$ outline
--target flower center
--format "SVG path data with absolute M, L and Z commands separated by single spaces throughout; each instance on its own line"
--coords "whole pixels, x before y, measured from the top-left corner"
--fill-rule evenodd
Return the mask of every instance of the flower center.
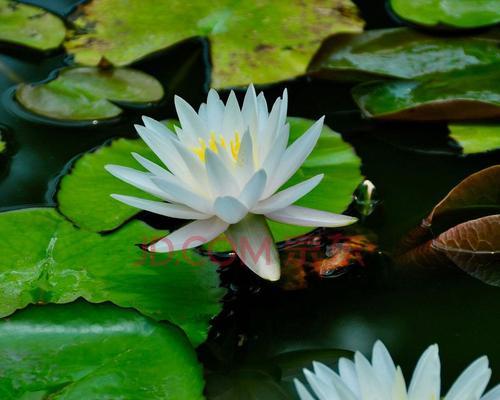
M 229 152 L 235 162 L 238 160 L 238 156 L 241 143 L 240 135 L 239 132 L 235 131 L 234 137 L 227 143 L 226 139 L 221 135 L 217 138 L 215 132 L 210 132 L 210 138 L 207 144 L 207 141 L 201 138 L 198 139 L 200 146 L 191 148 L 192 150 L 200 159 L 203 163 L 205 160 L 205 152 L 207 148 L 218 154 L 220 148 L 224 149 Z

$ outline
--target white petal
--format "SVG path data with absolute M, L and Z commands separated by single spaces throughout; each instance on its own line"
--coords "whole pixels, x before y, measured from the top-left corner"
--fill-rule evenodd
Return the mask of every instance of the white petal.
M 221 161 L 220 157 L 208 148 L 205 152 L 206 170 L 207 172 L 210 189 L 214 197 L 217 197 L 227 195 L 236 195 L 239 191 L 239 187 L 238 183 L 227 168 L 225 164 Z
M 273 143 L 279 132 L 280 128 L 279 122 L 280 118 L 281 106 L 281 99 L 278 98 L 275 102 L 273 106 L 267 122 L 265 127 L 262 131 L 260 135 L 258 143 L 259 147 L 259 152 L 262 158 L 265 158 L 272 149 L 271 144 Z
M 500 385 L 498 385 L 486 393 L 482 398 L 481 396 L 481 400 L 500 400 Z
M 335 214 L 324 211 L 297 206 L 292 205 L 285 208 L 265 215 L 269 218 L 276 221 L 300 226 L 321 227 L 337 227 L 346 226 L 355 223 L 358 219 L 348 216 L 339 214 Z
M 196 140 L 199 137 L 208 138 L 208 132 L 207 128 L 203 123 L 194 109 L 184 100 L 180 96 L 175 96 L 174 99 L 175 106 L 183 132 Z
M 163 191 L 169 195 L 173 198 L 175 202 L 179 203 L 184 204 L 200 212 L 213 215 L 213 211 L 210 203 L 208 199 L 200 195 L 195 193 L 188 188 L 185 187 L 180 184 L 166 180 L 162 178 L 152 178 L 153 183 L 159 187 Z
M 423 353 L 418 362 L 412 377 L 408 393 L 409 400 L 436 399 L 440 399 L 440 387 L 441 383 L 440 378 L 440 361 L 437 345 L 432 345 Z
M 402 371 L 400 367 L 397 367 L 395 378 L 393 384 L 392 393 L 392 397 L 393 399 L 402 400 L 408 400 L 408 398 L 405 380 Z
M 445 397 L 445 400 L 478 400 L 485 390 L 491 376 L 491 371 L 488 367 L 488 358 L 484 356 L 475 361 L 467 368 L 462 373 L 452 386 Z
M 176 139 L 176 136 L 167 126 L 160 122 L 152 118 L 146 116 L 142 116 L 142 119 L 146 128 L 155 132 L 161 135 L 163 135 L 169 138 L 170 139 Z
M 336 389 L 339 395 L 342 400 L 358 400 L 358 398 L 355 394 L 343 380 L 337 374 L 333 374 L 333 381 Z
M 192 181 L 199 183 L 201 185 L 195 185 L 191 188 L 198 192 L 202 191 L 207 184 L 207 177 L 205 165 L 203 165 L 199 157 L 195 155 L 192 151 L 188 150 L 181 142 L 175 141 L 173 143 L 187 168 L 188 169 L 192 179 Z
M 214 239 L 226 230 L 228 226 L 228 224 L 216 217 L 211 217 L 213 218 L 202 220 L 198 220 L 188 224 L 168 235 L 164 238 L 156 242 L 148 247 L 148 251 L 161 253 L 165 253 L 173 251 L 197 247 Z
M 339 373 L 342 379 L 353 393 L 358 397 L 360 397 L 360 391 L 359 384 L 354 364 L 351 360 L 344 358 L 339 358 Z
M 146 169 L 153 174 L 157 176 L 164 177 L 174 178 L 174 175 L 172 174 L 167 170 L 153 162 L 152 162 L 139 154 L 134 152 L 131 152 L 132 156 Z
M 209 123 L 209 127 L 210 131 L 221 134 L 222 132 L 222 123 L 224 112 L 224 103 L 220 99 L 219 95 L 214 89 L 210 89 L 207 100 L 207 115 Z
M 301 400 L 315 400 L 311 395 L 307 389 L 305 387 L 298 379 L 294 379 L 294 384 L 298 395 L 300 399 Z
M 260 214 L 266 214 L 285 208 L 289 206 L 304 196 L 316 187 L 325 175 L 321 174 L 314 177 L 286 189 L 258 203 L 258 205 L 251 211 Z
M 288 103 L 288 93 L 286 87 L 283 92 L 281 105 L 279 122 L 279 126 L 281 126 L 285 124 L 287 115 Z
M 258 125 L 257 106 L 257 102 L 256 93 L 253 85 L 250 84 L 246 92 L 243 103 L 242 110 L 242 114 L 245 121 L 248 125 L 249 130 L 253 134 L 257 134 Z
M 258 126 L 258 138 L 260 139 L 261 134 L 265 127 L 268 119 L 268 108 L 264 93 L 261 92 L 257 97 L 257 104 Z
M 378 377 L 378 378 L 385 388 L 387 388 L 387 397 L 391 397 L 390 391 L 392 387 L 396 374 L 396 367 L 387 349 L 381 341 L 377 341 L 373 347 L 372 362 L 373 368 Z
M 237 199 L 233 197 L 229 196 L 224 196 L 216 198 L 214 205 L 214 210 L 217 216 L 224 221 L 230 224 L 235 224 L 242 220 L 248 212 L 248 208 Z
M 112 194 L 111 197 L 133 207 L 168 217 L 182 219 L 206 219 L 210 217 L 210 215 L 204 214 L 190 208 L 181 204 L 174 204 L 143 199 L 135 197 L 116 194 Z
M 225 233 L 235 251 L 243 263 L 259 276 L 268 280 L 275 281 L 279 279 L 280 275 L 280 259 L 267 223 L 264 217 L 259 215 L 248 214 L 244 219 L 235 225 L 231 225 Z
M 223 119 L 222 124 L 222 135 L 227 139 L 225 140 L 230 140 L 234 135 L 237 131 L 241 135 L 243 132 L 244 127 L 240 108 L 236 97 L 234 91 L 231 91 L 225 107 Z
M 360 353 L 356 352 L 354 357 L 355 361 L 355 367 L 358 378 L 359 385 L 361 394 L 363 399 L 370 400 L 387 400 L 384 396 L 384 392 L 382 389 L 382 383 L 378 379 L 372 367 L 366 358 Z
M 123 181 L 146 192 L 165 200 L 174 201 L 172 197 L 159 188 L 153 183 L 151 179 L 153 176 L 152 174 L 143 172 L 130 168 L 121 166 L 113 165 L 106 165 L 105 169 L 114 176 Z
M 269 196 L 282 186 L 298 169 L 313 150 L 322 131 L 324 117 L 322 117 L 312 126 L 287 149 L 281 158 L 280 163 L 272 177 L 264 194 L 264 196 Z
M 257 154 L 258 162 L 260 162 L 261 167 L 265 170 L 268 176 L 274 174 L 276 169 L 280 163 L 280 162 L 288 144 L 290 127 L 288 123 L 281 128 L 281 130 L 279 134 L 276 138 L 272 146 L 273 151 L 268 153 L 264 159 L 261 158 L 261 155 Z M 275 192 L 269 192 L 268 197 Z
M 313 390 L 317 397 L 321 400 L 343 400 L 339 396 L 337 392 L 335 387 L 331 384 L 330 385 L 315 375 L 310 371 L 304 368 L 303 372 L 309 385 Z
M 238 154 L 236 166 L 237 166 L 237 173 L 238 179 L 242 182 L 246 182 L 252 175 L 255 170 L 254 164 L 253 149 L 253 143 L 251 135 L 248 129 L 243 136 Z
M 260 198 L 264 190 L 267 178 L 267 176 L 264 170 L 259 170 L 252 176 L 243 189 L 238 199 L 249 209 L 255 206 Z

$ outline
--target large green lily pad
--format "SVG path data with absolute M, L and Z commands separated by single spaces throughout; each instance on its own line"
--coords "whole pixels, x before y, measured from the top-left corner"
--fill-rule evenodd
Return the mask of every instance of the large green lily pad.
M 110 301 L 122 307 L 132 307 L 157 320 L 168 320 L 183 328 L 193 343 L 197 345 L 206 339 L 210 319 L 220 311 L 221 307 L 219 303 L 225 291 L 220 288 L 215 264 L 191 251 L 162 256 L 157 254 L 152 255 L 138 248 L 136 244 L 151 241 L 162 237 L 166 232 L 156 230 L 139 221 L 133 221 L 112 234 L 102 235 L 78 229 L 52 208 L 37 209 L 29 209 L 0 213 L 0 294 L 0 316 L 5 316 L 32 303 L 69 303 L 80 297 L 95 303 Z
M 0 391 L 3 400 L 38 399 L 70 400 L 95 399 L 127 399 L 188 400 L 203 399 L 203 373 L 195 352 L 183 333 L 174 326 L 155 322 L 130 310 L 124 310 L 108 304 L 96 305 L 79 302 L 67 305 L 55 305 L 31 307 L 18 313 L 11 317 L 0 321 Z
M 451 124 L 449 127 L 450 131 L 450 135 L 462 148 L 464 154 L 478 153 L 498 149 L 500 149 L 500 124 L 496 123 L 483 123 L 479 124 Z
M 223 87 L 245 85 L 251 82 L 260 84 L 291 78 L 304 73 L 311 58 L 326 37 L 339 32 L 360 32 L 364 24 L 357 15 L 357 9 L 350 0 L 292 0 L 285 2 L 264 2 L 224 0 L 211 1 L 195 0 L 188 3 L 178 0 L 165 2 L 153 0 L 131 0 L 125 4 L 120 0 L 93 0 L 79 9 L 75 23 L 78 28 L 65 44 L 69 53 L 74 54 L 76 62 L 85 65 L 98 65 L 103 62 L 118 66 L 127 65 L 152 53 L 189 38 L 197 36 L 207 37 L 210 41 L 211 57 L 213 67 L 212 82 L 213 87 Z
M 448 37 L 439 37 L 427 35 L 407 28 L 394 28 L 368 31 L 361 34 L 346 34 L 333 37 L 328 46 L 324 48 L 309 67 L 309 71 L 321 77 L 338 80 L 362 81 L 371 80 L 382 77 L 406 79 L 416 78 L 427 74 L 462 69 L 472 65 L 486 65 L 500 61 L 499 42 L 492 37 L 480 36 Z
M 497 0 L 390 0 L 390 4 L 392 9 L 398 16 L 407 21 L 428 27 L 432 27 L 441 28 L 446 27 L 455 29 L 459 28 L 472 29 L 496 24 L 500 22 L 500 8 Z
M 386 82 L 371 82 L 360 84 L 353 89 L 353 97 L 366 117 L 393 120 L 411 120 L 434 121 L 461 120 L 500 117 L 500 63 L 483 66 L 472 66 L 462 70 L 457 70 L 447 73 L 439 73 L 426 75 L 418 81 L 412 81 L 402 80 Z
M 58 17 L 39 7 L 23 4 L 16 1 L 8 0 L 0 0 L 0 42 L 6 42 L 29 47 L 37 50 L 46 51 L 59 47 L 63 42 L 66 32 L 64 24 Z
M 16 91 L 16 99 L 27 109 L 36 114 L 58 120 L 91 120 L 112 118 L 121 114 L 123 110 L 112 102 L 145 103 L 159 101 L 163 96 L 163 86 L 153 77 L 140 71 L 131 69 L 116 69 L 104 70 L 92 67 L 79 67 L 61 70 L 57 78 L 47 83 L 35 84 L 20 84 Z
M 107 164 L 116 164 L 132 167 L 137 169 L 141 168 L 129 153 L 136 152 L 159 163 L 150 149 L 141 140 L 118 139 L 110 145 L 85 155 L 77 161 L 70 174 L 62 179 L 57 198 L 61 212 L 78 226 L 95 232 L 111 230 L 119 226 L 137 213 L 137 209 L 122 204 L 111 198 L 110 193 L 117 193 L 149 198 L 147 194 L 111 176 L 103 167 Z M 325 174 L 323 180 L 314 191 L 298 201 L 298 205 L 339 213 L 345 210 L 352 200 L 352 194 L 361 181 L 360 166 L 361 162 L 350 145 L 344 142 L 340 135 L 325 126 L 316 147 L 303 165 L 285 186 L 289 186 L 321 173 Z M 310 228 L 270 222 L 272 232 L 277 241 L 300 235 L 310 230 Z M 312 125 L 313 121 L 299 118 L 288 118 L 291 126 L 290 141 L 294 141 Z M 221 245 L 226 248 L 226 241 Z

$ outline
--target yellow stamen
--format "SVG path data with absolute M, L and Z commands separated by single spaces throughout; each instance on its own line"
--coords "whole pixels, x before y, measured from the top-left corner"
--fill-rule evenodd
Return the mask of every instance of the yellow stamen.
M 219 146 L 224 149 L 228 148 L 225 138 L 220 134 L 218 142 L 215 132 L 210 132 L 210 137 L 208 141 L 208 146 L 204 139 L 200 138 L 198 140 L 201 146 L 197 147 L 193 147 L 192 150 L 200 159 L 201 161 L 205 162 L 205 152 L 207 148 L 208 148 L 218 155 L 218 150 Z M 239 132 L 235 131 L 234 137 L 229 142 L 229 149 L 233 159 L 235 162 L 237 161 L 241 143 Z

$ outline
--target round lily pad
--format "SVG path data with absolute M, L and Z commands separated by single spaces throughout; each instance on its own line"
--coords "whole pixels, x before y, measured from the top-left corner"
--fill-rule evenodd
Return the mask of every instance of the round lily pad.
M 82 302 L 65 305 L 51 305 L 31 307 L 8 318 L 0 321 L 0 390 L 3 400 L 36 399 L 72 400 L 93 399 L 129 399 L 174 400 L 182 399 L 193 400 L 203 399 L 203 372 L 192 346 L 179 328 L 168 324 L 160 324 L 133 311 L 121 309 L 108 304 L 94 305 Z
M 359 81 L 373 80 L 379 78 L 391 78 L 410 79 L 420 77 L 427 74 L 461 69 L 474 65 L 486 65 L 500 62 L 499 40 L 494 38 L 481 35 L 477 36 L 439 37 L 429 35 L 407 28 L 394 28 L 368 31 L 361 34 L 347 34 L 334 36 L 329 43 L 320 53 L 309 67 L 309 71 L 321 77 L 336 80 Z
M 352 92 L 355 100 L 366 117 L 393 120 L 445 121 L 489 118 L 500 117 L 500 63 L 482 66 L 473 66 L 460 70 L 426 75 L 415 81 L 402 80 L 385 82 L 370 82 L 361 84 L 355 87 Z
M 340 32 L 360 32 L 364 22 L 358 17 L 356 6 L 349 0 L 332 0 L 328 2 L 321 0 L 292 0 L 285 2 L 265 2 L 218 0 L 209 2 L 202 0 L 191 0 L 188 5 L 183 1 L 132 0 L 125 3 L 120 0 L 92 0 L 79 9 L 75 23 L 77 28 L 65 43 L 67 51 L 74 55 L 77 63 L 95 66 L 103 62 L 118 66 L 125 66 L 150 54 L 192 37 L 198 36 L 207 37 L 210 42 L 213 87 L 223 87 L 245 85 L 251 82 L 260 84 L 291 78 L 305 73 L 307 65 L 325 37 Z
M 500 9 L 498 0 L 390 0 L 390 4 L 393 11 L 404 20 L 427 27 L 463 29 L 477 28 L 487 26 L 498 24 L 500 21 Z
M 206 339 L 210 319 L 221 311 L 220 301 L 225 292 L 219 285 L 217 266 L 208 259 L 190 251 L 166 255 L 150 254 L 140 249 L 135 245 L 164 237 L 168 232 L 156 230 L 139 221 L 133 221 L 114 233 L 101 235 L 76 228 L 52 208 L 34 208 L 0 213 L 0 277 L 0 317 L 8 315 L 30 304 L 43 303 L 69 303 L 81 297 L 93 303 L 110 301 L 122 307 L 132 307 L 157 320 L 167 320 L 180 326 L 196 346 Z M 18 227 L 29 227 L 28 232 Z
M 25 4 L 11 0 L 0 0 L 0 42 L 5 42 L 28 47 L 42 51 L 48 51 L 59 47 L 62 43 L 65 37 L 66 31 L 64 24 L 58 17 L 39 7 Z
M 91 67 L 79 67 L 62 69 L 56 78 L 46 83 L 32 84 L 21 84 L 17 87 L 16 94 L 17 101 L 28 110 L 36 114 L 58 120 L 71 120 L 75 121 L 107 119 L 120 115 L 123 110 L 112 102 L 143 103 L 148 103 L 160 100 L 163 96 L 163 86 L 153 77 L 140 71 L 131 69 L 113 69 L 107 70 Z
M 464 154 L 478 153 L 483 152 L 500 149 L 500 124 L 496 123 L 481 123 L 479 124 L 452 124 L 449 126 L 450 132 L 450 137 L 456 141 L 462 148 Z

